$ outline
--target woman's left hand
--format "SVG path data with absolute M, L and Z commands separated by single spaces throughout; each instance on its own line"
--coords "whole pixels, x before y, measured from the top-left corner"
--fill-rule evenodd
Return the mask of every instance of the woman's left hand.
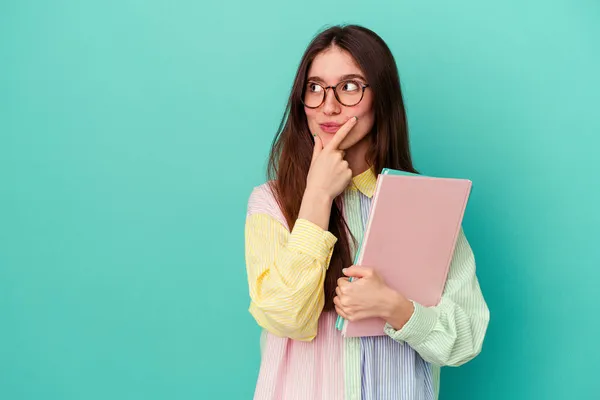
M 346 277 L 339 278 L 334 300 L 335 308 L 338 314 L 349 321 L 354 321 L 374 317 L 382 318 L 398 329 L 406 323 L 414 311 L 413 304 L 402 295 L 387 286 L 381 277 L 371 268 L 359 266 L 352 266 L 343 271 Z M 351 283 L 347 277 L 354 277 Z

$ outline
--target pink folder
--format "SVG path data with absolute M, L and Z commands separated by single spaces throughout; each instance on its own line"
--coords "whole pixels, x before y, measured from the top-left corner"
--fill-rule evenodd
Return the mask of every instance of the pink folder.
M 462 179 L 427 177 L 416 175 L 389 175 L 395 170 L 385 170 L 378 177 L 376 189 L 372 201 L 370 214 L 356 264 L 374 268 L 391 288 L 403 294 L 406 298 L 411 299 L 425 306 L 433 306 L 438 304 L 441 298 L 472 184 L 470 180 Z M 347 337 L 384 336 L 384 319 L 372 318 L 353 322 L 344 320 L 342 334 Z

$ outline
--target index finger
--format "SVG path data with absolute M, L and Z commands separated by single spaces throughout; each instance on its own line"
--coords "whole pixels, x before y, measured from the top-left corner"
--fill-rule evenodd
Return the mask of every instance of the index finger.
M 326 147 L 329 150 L 337 150 L 340 144 L 357 122 L 357 116 L 351 118 L 339 129 L 331 140 Z
M 339 277 L 337 281 L 338 286 L 341 286 L 349 283 L 349 278 L 345 277 Z

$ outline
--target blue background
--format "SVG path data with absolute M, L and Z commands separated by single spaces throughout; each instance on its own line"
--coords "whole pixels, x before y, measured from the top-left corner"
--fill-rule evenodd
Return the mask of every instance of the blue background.
M 389 44 L 397 60 L 405 97 L 416 167 L 425 174 L 470 178 L 476 185 L 463 224 L 476 255 L 481 283 L 492 317 L 482 355 L 459 369 L 443 369 L 441 399 L 597 399 L 599 386 L 595 370 L 600 367 L 598 284 L 600 277 L 600 193 L 598 149 L 600 142 L 600 3 L 594 0 L 456 1 L 233 2 L 159 1 L 3 1 L 0 7 L 0 399 L 251 399 L 259 364 L 258 329 L 247 312 L 248 300 L 243 250 L 243 229 L 247 199 L 252 187 L 263 182 L 265 162 L 300 57 L 311 36 L 330 23 L 360 23 L 378 32 Z

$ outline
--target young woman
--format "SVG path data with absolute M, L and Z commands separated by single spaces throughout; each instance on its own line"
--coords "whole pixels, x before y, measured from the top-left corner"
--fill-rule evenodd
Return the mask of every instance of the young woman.
M 317 400 L 436 399 L 439 391 L 439 371 L 441 366 L 458 366 L 474 358 L 480 352 L 489 320 L 489 313 L 476 276 L 474 256 L 461 229 L 441 303 L 434 307 L 425 307 L 393 290 L 369 267 L 351 265 L 356 247 L 362 236 L 377 175 L 385 167 L 414 172 L 410 153 L 405 112 L 395 60 L 385 42 L 373 32 L 363 27 L 353 25 L 328 28 L 313 39 L 302 58 L 289 99 L 288 108 L 273 144 L 269 166 L 269 181 L 253 190 L 249 200 L 245 232 L 247 271 L 251 301 L 249 310 L 263 331 L 261 343 L 262 359 L 255 395 L 256 400 Z M 350 321 L 379 316 L 387 322 L 384 337 L 344 338 L 334 325 L 338 314 Z M 349 282 L 349 277 L 363 278 Z

